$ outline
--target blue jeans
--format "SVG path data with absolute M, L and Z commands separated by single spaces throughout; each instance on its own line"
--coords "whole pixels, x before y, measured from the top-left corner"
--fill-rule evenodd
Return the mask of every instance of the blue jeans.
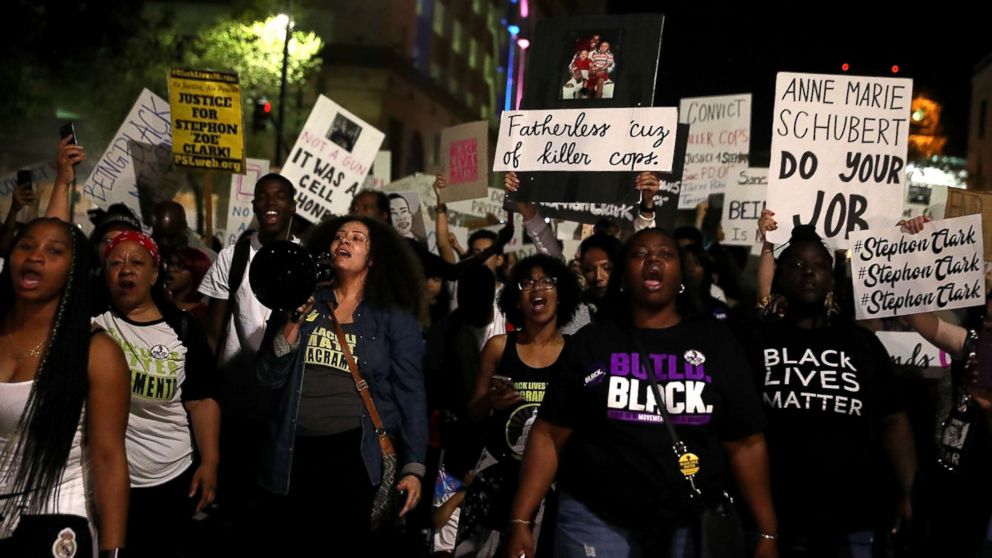
M 583 504 L 566 493 L 562 493 L 560 497 L 556 531 L 554 542 L 554 558 L 639 558 L 645 556 L 648 550 L 652 556 L 662 555 L 657 548 L 641 534 L 606 522 Z M 673 530 L 667 543 L 669 558 L 694 558 L 696 553 L 692 532 L 689 527 L 681 527 Z

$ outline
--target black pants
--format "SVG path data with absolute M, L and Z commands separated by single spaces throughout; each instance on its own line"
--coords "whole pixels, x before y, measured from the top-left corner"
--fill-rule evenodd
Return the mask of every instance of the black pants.
M 367 549 L 375 540 L 370 534 L 370 514 L 375 488 L 371 483 L 360 453 L 361 429 L 328 436 L 296 438 L 289 493 L 285 496 L 269 495 L 265 506 L 269 520 L 265 529 L 258 533 L 269 541 L 267 556 L 335 555 L 347 548 Z M 314 548 L 324 548 L 325 552 L 314 553 Z
M 192 466 L 178 477 L 158 486 L 130 489 L 130 497 L 126 545 L 130 555 L 153 558 L 172 558 L 176 556 L 180 545 L 187 537 L 199 494 L 192 498 L 188 495 L 194 467 Z
M 11 538 L 0 540 L 0 557 L 35 558 L 49 558 L 53 556 L 74 556 L 74 558 L 92 558 L 93 542 L 86 518 L 73 515 L 49 514 L 51 515 L 23 515 Z

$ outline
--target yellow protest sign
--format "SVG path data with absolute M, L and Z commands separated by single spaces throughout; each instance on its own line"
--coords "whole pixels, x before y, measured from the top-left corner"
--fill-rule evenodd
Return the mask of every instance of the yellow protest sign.
M 172 149 L 174 165 L 209 170 L 227 171 L 239 174 L 244 173 L 245 165 L 242 104 L 238 74 L 174 68 L 170 70 L 168 82 L 173 136 Z

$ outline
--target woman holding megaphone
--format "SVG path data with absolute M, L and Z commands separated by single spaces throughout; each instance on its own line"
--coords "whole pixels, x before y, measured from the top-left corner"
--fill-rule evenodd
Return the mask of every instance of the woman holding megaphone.
M 421 365 L 424 347 L 418 318 L 424 314 L 422 291 L 424 279 L 418 260 L 404 241 L 389 227 L 370 219 L 352 216 L 331 220 L 317 227 L 306 243 L 312 253 L 328 252 L 332 278 L 318 285 L 309 300 L 292 312 L 274 313 L 261 349 L 258 375 L 262 384 L 278 391 L 269 419 L 262 464 L 262 486 L 273 495 L 272 509 L 282 553 L 311 547 L 315 540 L 336 541 L 345 537 L 358 547 L 380 544 L 389 537 L 369 537 L 371 531 L 409 513 L 421 498 L 427 440 L 426 396 Z M 267 266 L 273 278 L 294 264 L 272 262 Z M 255 281 L 256 269 L 252 268 L 252 287 L 258 293 L 266 288 Z

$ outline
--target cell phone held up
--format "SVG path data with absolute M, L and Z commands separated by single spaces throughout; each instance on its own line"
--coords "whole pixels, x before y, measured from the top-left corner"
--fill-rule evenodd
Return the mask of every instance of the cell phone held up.
M 16 179 L 18 187 L 25 187 L 23 186 L 32 187 L 33 185 L 33 180 L 32 171 L 29 169 L 21 169 L 17 171 Z
M 60 140 L 64 140 L 67 137 L 71 137 L 70 144 L 74 145 L 78 144 L 78 138 L 75 131 L 74 127 L 74 123 L 68 122 L 61 126 L 59 132 L 60 136 Z

